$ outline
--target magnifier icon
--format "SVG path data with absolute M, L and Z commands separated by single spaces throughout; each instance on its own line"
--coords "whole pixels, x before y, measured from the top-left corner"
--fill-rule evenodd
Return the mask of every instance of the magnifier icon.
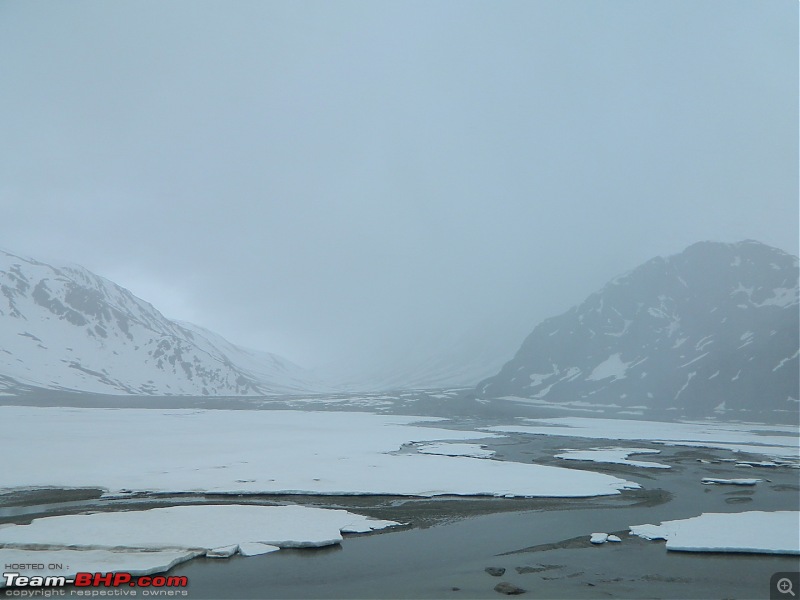
M 779 593 L 784 594 L 789 594 L 793 597 L 797 596 L 793 591 L 793 585 L 791 580 L 787 578 L 782 578 L 777 581 L 776 586 Z

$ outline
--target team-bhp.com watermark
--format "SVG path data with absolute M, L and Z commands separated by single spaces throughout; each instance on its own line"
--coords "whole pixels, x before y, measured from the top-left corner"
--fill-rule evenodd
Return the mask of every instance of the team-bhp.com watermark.
M 185 576 L 156 575 L 152 576 L 134 576 L 128 572 L 79 572 L 72 577 L 49 575 L 26 575 L 12 571 L 3 573 L 6 589 L 0 591 L 4 597 L 31 598 L 36 597 L 40 598 L 76 596 L 87 597 L 188 597 L 189 593 L 187 589 L 189 579 Z M 67 589 L 63 589 L 67 586 L 74 586 Z

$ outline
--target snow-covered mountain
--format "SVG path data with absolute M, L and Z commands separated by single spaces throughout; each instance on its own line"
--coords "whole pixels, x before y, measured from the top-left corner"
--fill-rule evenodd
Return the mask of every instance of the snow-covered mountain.
M 672 257 L 655 258 L 611 282 L 577 306 L 536 326 L 512 360 L 496 375 L 481 382 L 475 390 L 480 398 L 512 396 L 531 399 L 532 403 L 567 403 L 576 407 L 607 406 L 677 410 L 688 416 L 723 415 L 734 418 L 747 418 L 749 412 L 782 412 L 789 417 L 798 415 L 799 382 L 798 330 L 798 258 L 772 247 L 750 240 L 733 244 L 701 242 Z
M 190 395 L 254 395 L 319 390 L 321 386 L 301 368 L 276 355 L 241 348 L 200 327 L 167 319 L 151 305 L 119 286 L 78 266 L 58 267 L 0 251 L 0 391 L 7 393 L 30 388 L 40 388 L 114 394 Z

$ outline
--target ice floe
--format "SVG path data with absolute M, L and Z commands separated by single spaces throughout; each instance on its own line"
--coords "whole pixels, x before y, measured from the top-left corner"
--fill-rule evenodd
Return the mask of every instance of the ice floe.
M 738 461 L 736 466 L 761 467 L 770 468 L 781 466 L 779 462 L 771 461 Z
M 430 443 L 417 446 L 417 451 L 421 453 L 448 456 L 462 456 L 476 458 L 490 458 L 496 453 L 492 450 L 490 450 L 479 444 L 457 443 Z
M 590 542 L 593 544 L 603 544 L 607 542 L 609 537 L 607 533 L 592 533 L 590 537 Z
M 209 558 L 229 558 L 238 552 L 239 552 L 239 545 L 235 544 L 227 546 L 211 549 L 206 552 L 205 556 Z M 274 548 L 278 549 L 277 547 Z
M 556 458 L 567 460 L 620 464 L 645 468 L 652 468 L 669 469 L 671 466 L 660 463 L 641 461 L 628 460 L 628 456 L 635 454 L 659 454 L 660 450 L 641 448 L 631 448 L 616 447 L 612 448 L 596 448 L 585 450 L 569 450 L 563 453 L 555 455 Z
M 664 539 L 668 550 L 695 552 L 719 552 L 785 554 L 800 554 L 800 513 L 796 511 L 784 511 L 770 512 L 753 511 L 740 513 L 704 513 L 699 516 L 687 519 L 662 522 L 660 526 L 649 524 L 630 527 L 631 533 L 646 539 Z
M 39 518 L 26 525 L 13 525 L 0 530 L 0 541 L 6 548 L 13 546 L 60 548 L 153 550 L 176 549 L 193 549 L 220 555 L 233 555 L 242 543 L 260 543 L 280 548 L 295 547 L 317 547 L 341 543 L 343 531 L 371 531 L 399 525 L 391 521 L 375 520 L 343 510 L 300 506 L 219 505 L 189 505 L 133 511 L 101 512 Z
M 70 575 L 80 571 L 101 572 L 126 570 L 141 575 L 165 571 L 180 562 L 201 555 L 213 558 L 227 558 L 239 553 L 244 556 L 255 556 L 288 547 L 316 547 L 341 543 L 343 532 L 366 532 L 399 525 L 393 521 L 376 520 L 346 511 L 298 506 L 211 505 L 194 505 L 151 509 L 142 511 L 103 512 L 39 518 L 26 525 L 11 525 L 0 530 L 0 559 L 5 564 L 66 564 Z M 65 575 L 65 569 L 44 568 L 40 575 Z
M 53 487 L 72 488 L 101 488 L 113 493 L 128 491 L 355 495 L 464 495 L 582 497 L 618 494 L 621 490 L 639 488 L 637 484 L 605 474 L 525 463 L 428 454 L 396 452 L 405 444 L 497 438 L 497 434 L 414 425 L 426 421 L 428 426 L 441 419 L 347 412 L 256 411 L 0 407 L 0 422 L 13 423 L 0 438 L 0 455 L 15 456 L 0 472 L 0 489 Z M 103 466 L 98 463 L 98 453 L 102 454 Z
M 270 553 L 279 550 L 279 548 L 275 546 L 258 542 L 245 542 L 239 544 L 239 554 L 243 556 L 255 556 Z M 343 527 L 342 533 L 348 533 Z
M 791 459 L 795 461 L 800 457 L 800 446 L 796 427 L 777 425 L 773 426 L 727 423 L 666 422 L 575 417 L 542 419 L 521 419 L 519 424 L 488 427 L 486 431 L 513 433 L 522 433 L 595 439 L 634 440 L 645 440 L 662 444 L 723 449 Z
M 763 480 L 759 479 L 745 479 L 741 478 L 735 479 L 713 478 L 707 477 L 702 479 L 702 484 L 720 484 L 751 486 L 752 486 Z

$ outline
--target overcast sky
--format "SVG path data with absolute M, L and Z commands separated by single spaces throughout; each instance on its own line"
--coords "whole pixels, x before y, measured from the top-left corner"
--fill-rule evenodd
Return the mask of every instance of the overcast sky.
M 453 348 L 459 356 L 482 351 L 510 357 L 538 321 L 562 312 L 617 275 L 656 255 L 670 255 L 699 240 L 736 241 L 750 237 L 798 254 L 798 4 L 794 1 L 433 1 L 64 1 L 0 0 L 0 247 L 46 260 L 78 263 L 125 286 L 172 317 L 195 321 L 243 345 L 278 352 L 308 367 L 338 362 L 362 370 Z

